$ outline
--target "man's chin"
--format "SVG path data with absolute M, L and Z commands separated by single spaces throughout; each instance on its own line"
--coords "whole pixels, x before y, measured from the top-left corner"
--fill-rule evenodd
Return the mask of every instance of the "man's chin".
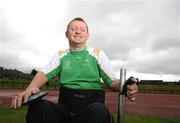
M 77 41 L 73 41 L 73 44 L 82 44 L 86 41 L 79 40 L 75 40 Z

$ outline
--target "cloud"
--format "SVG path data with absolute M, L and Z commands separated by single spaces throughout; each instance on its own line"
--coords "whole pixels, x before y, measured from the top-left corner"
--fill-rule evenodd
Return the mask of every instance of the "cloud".
M 0 59 L 0 65 L 9 68 L 14 68 L 22 70 L 27 72 L 36 67 L 41 67 L 46 64 L 52 55 L 60 48 L 64 48 L 67 44 L 62 41 L 65 39 L 63 30 L 59 30 L 65 28 L 62 26 L 63 20 L 61 20 L 64 16 L 66 9 L 66 5 L 65 1 L 61 0 L 62 1 L 55 0 L 50 2 L 45 0 L 27 1 L 19 0 L 15 1 L 11 0 L 5 1 L 0 1 Z
M 180 31 L 180 23 L 179 19 L 180 15 L 178 11 L 179 11 L 180 2 L 176 1 L 108 1 L 92 2 L 88 1 L 84 2 L 75 2 L 68 5 L 72 8 L 69 12 L 72 16 L 80 16 L 85 17 L 88 21 L 90 28 L 91 36 L 88 43 L 93 46 L 98 47 L 105 50 L 111 60 L 115 70 L 119 70 L 120 67 L 126 67 L 131 71 L 135 71 L 138 73 L 152 74 L 156 74 L 162 77 L 162 75 L 174 75 L 178 76 L 180 73 L 180 39 L 179 35 Z M 80 11 L 85 10 L 87 11 Z
M 100 48 L 106 52 L 112 62 L 113 68 L 117 71 L 122 67 L 126 67 L 128 71 L 140 74 L 147 77 L 149 74 L 150 78 L 154 75 L 159 76 L 159 78 L 174 78 L 176 80 L 180 78 L 180 35 L 179 37 L 180 31 L 180 2 L 177 0 L 170 1 L 152 0 L 143 1 L 139 0 L 130 0 L 126 1 L 118 0 L 100 0 L 98 1 L 82 0 L 54 1 L 51 2 L 38 0 L 35 5 L 35 1 L 30 1 L 26 2 L 22 0 L 15 1 L 10 6 L 9 2 L 0 1 L 0 25 L 0 65 L 3 65 L 15 67 L 22 69 L 22 64 L 24 70 L 36 67 L 40 67 L 45 64 L 56 51 L 67 47 L 68 45 L 64 33 L 67 24 L 73 17 L 83 17 L 88 23 L 90 30 L 90 37 L 87 45 Z

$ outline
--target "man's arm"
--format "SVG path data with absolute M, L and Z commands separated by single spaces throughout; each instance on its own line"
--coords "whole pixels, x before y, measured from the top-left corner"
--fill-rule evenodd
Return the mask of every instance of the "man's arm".
M 48 80 L 48 79 L 44 73 L 42 72 L 38 72 L 33 79 L 30 84 L 27 88 L 27 89 L 32 88 L 41 88 Z
M 109 87 L 113 90 L 118 91 L 119 90 L 119 86 L 120 82 L 119 84 L 120 80 L 114 80 L 110 85 Z
M 26 91 L 24 91 L 17 96 L 16 95 L 12 101 L 11 107 L 15 109 L 21 106 L 22 102 L 27 102 L 29 97 L 30 96 L 35 93 L 39 92 L 41 87 L 45 84 L 48 80 L 46 76 L 43 72 L 38 72 L 33 79 L 30 84 L 25 90 Z

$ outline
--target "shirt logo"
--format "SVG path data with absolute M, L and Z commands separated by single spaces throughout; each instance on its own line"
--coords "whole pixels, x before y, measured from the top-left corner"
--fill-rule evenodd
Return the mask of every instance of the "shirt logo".
M 72 62 L 70 61 L 65 61 L 64 64 L 64 69 L 72 69 Z
M 89 63 L 88 59 L 84 59 L 83 64 L 84 65 L 88 65 Z

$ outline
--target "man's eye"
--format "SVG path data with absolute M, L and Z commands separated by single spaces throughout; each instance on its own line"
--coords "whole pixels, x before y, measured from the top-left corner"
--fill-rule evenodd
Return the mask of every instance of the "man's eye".
M 81 29 L 82 32 L 86 32 L 86 29 Z
M 76 30 L 74 29 L 76 28 L 71 28 L 72 31 Z

